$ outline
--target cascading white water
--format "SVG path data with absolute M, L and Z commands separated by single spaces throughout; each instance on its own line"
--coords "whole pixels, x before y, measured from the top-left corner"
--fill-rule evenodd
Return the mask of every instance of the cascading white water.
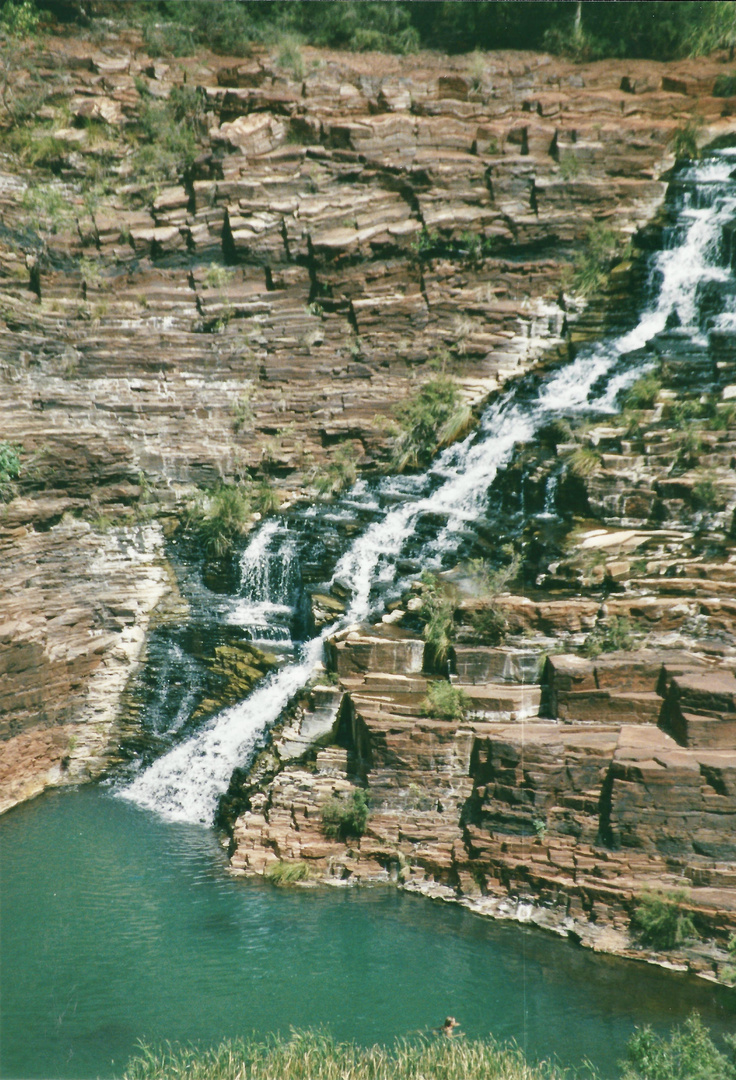
M 256 533 L 242 554 L 240 562 L 241 583 L 238 597 L 227 616 L 227 622 L 244 628 L 251 640 L 266 642 L 290 642 L 289 624 L 292 611 L 292 601 L 297 585 L 297 563 L 294 539 L 282 522 L 273 519 L 266 522 Z
M 331 582 L 347 586 L 352 599 L 346 615 L 302 647 L 299 658 L 265 680 L 245 701 L 218 714 L 202 731 L 167 753 L 118 793 L 171 819 L 211 823 L 219 797 L 226 789 L 235 766 L 242 765 L 292 696 L 308 678 L 320 656 L 325 638 L 347 623 L 369 618 L 378 602 L 371 599 L 377 585 L 389 586 L 401 581 L 397 561 L 424 514 L 442 515 L 446 523 L 421 549 L 421 564 L 432 567 L 458 548 L 460 530 L 479 513 L 498 470 L 509 461 L 516 443 L 529 440 L 542 425 L 557 415 L 588 410 L 615 412 L 617 395 L 639 376 L 647 363 L 611 373 L 628 353 L 633 353 L 665 329 L 669 315 L 676 311 L 680 325 L 697 341 L 697 283 L 728 273 L 715 265 L 721 227 L 736 216 L 736 196 L 728 179 L 734 162 L 726 157 L 694 166 L 691 174 L 710 189 L 707 207 L 684 206 L 678 243 L 654 258 L 655 270 L 661 279 L 657 300 L 642 316 L 635 328 L 614 340 L 603 341 L 542 383 L 535 399 L 522 401 L 513 390 L 488 408 L 477 431 L 444 452 L 423 476 L 385 479 L 372 491 L 361 480 L 343 502 L 343 506 L 368 507 L 378 516 L 353 542 L 337 563 Z M 260 528 L 243 555 L 243 599 L 235 619 L 242 624 L 267 614 L 269 605 L 283 613 L 291 601 L 288 586 L 290 560 L 294 558 L 293 539 L 280 521 L 270 521 Z M 274 595 L 274 567 L 279 568 L 279 595 Z M 393 507 L 383 512 L 379 508 L 387 503 Z

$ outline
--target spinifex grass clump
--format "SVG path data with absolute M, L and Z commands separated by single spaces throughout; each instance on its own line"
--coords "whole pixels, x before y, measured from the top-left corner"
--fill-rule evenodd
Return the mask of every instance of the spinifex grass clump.
M 392 457 L 392 467 L 399 471 L 409 468 L 419 468 L 427 465 L 438 450 L 454 441 L 469 430 L 472 422 L 472 413 L 469 407 L 461 402 L 457 384 L 447 376 L 441 375 L 424 384 L 415 395 L 398 406 L 395 412 L 401 431 L 395 442 Z
M 223 485 L 212 492 L 203 495 L 189 508 L 185 524 L 186 531 L 192 536 L 207 556 L 216 559 L 223 559 L 230 554 L 238 539 L 244 535 L 252 517 L 252 504 L 247 489 L 237 485 Z
M 426 571 L 421 580 L 420 587 L 421 606 L 418 612 L 420 619 L 424 622 L 423 637 L 429 648 L 429 656 L 425 658 L 427 669 L 445 672 L 452 641 L 454 637 L 454 614 L 457 597 L 453 587 L 444 586 L 434 574 Z
M 127 1067 L 123 1080 L 567 1080 L 574 1080 L 571 1072 L 549 1063 L 529 1065 L 520 1049 L 499 1044 L 492 1039 L 482 1040 L 449 1039 L 442 1037 L 397 1042 L 393 1047 L 377 1046 L 363 1048 L 351 1043 L 339 1043 L 326 1033 L 292 1032 L 288 1039 L 276 1036 L 263 1041 L 239 1040 L 224 1042 L 219 1047 L 201 1051 L 191 1048 L 173 1047 L 157 1050 L 144 1046 Z M 595 1080 L 594 1070 L 587 1068 L 573 1072 L 576 1080 Z
M 271 866 L 266 872 L 266 878 L 273 884 L 279 886 L 286 886 L 303 882 L 309 878 L 309 866 L 303 861 L 287 862 L 289 861 L 279 861 Z

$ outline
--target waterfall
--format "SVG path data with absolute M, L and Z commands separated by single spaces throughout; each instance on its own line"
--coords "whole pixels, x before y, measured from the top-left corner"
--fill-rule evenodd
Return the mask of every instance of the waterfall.
M 421 566 L 438 568 L 459 549 L 464 529 L 481 511 L 494 478 L 510 459 L 516 443 L 530 440 L 540 427 L 556 416 L 590 412 L 615 414 L 617 398 L 651 363 L 637 353 L 666 327 L 674 312 L 680 327 L 695 343 L 702 341 L 698 309 L 698 291 L 701 281 L 727 281 L 731 269 L 722 266 L 723 228 L 736 217 L 732 159 L 724 153 L 689 168 L 677 178 L 681 193 L 680 218 L 667 247 L 652 259 L 651 278 L 658 283 L 658 294 L 631 331 L 594 345 L 542 382 L 531 397 L 516 385 L 486 410 L 476 431 L 443 452 L 425 473 L 411 477 L 387 477 L 372 485 L 360 480 L 338 504 L 325 512 L 313 507 L 304 519 L 329 521 L 360 511 L 373 518 L 338 557 L 330 584 L 342 584 L 352 597 L 346 615 L 302 646 L 296 659 L 265 680 L 246 700 L 219 713 L 196 735 L 170 750 L 118 794 L 173 819 L 210 823 L 234 768 L 247 762 L 262 736 L 314 669 L 326 637 L 347 623 L 366 619 L 382 609 L 387 593 L 403 588 L 401 561 L 408 543 L 416 541 Z M 282 632 L 295 603 L 298 575 L 296 538 L 283 522 L 276 518 L 262 525 L 246 549 L 241 564 L 242 593 L 229 618 L 263 639 Z M 427 539 L 418 539 L 420 521 L 428 514 L 443 521 Z M 734 319 L 732 308 L 716 317 L 724 326 Z
M 299 588 L 298 564 L 295 539 L 282 522 L 274 519 L 265 523 L 257 532 L 242 554 L 240 562 L 240 588 L 238 598 L 227 615 L 227 622 L 242 627 L 250 641 L 290 643 L 291 637 L 290 625 Z

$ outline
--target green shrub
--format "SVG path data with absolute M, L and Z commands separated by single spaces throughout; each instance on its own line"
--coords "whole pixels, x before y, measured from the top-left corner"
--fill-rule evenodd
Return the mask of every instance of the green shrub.
M 708 426 L 711 430 L 722 431 L 728 431 L 736 427 L 736 403 L 729 402 L 722 405 L 717 405 L 714 410 L 713 416 L 709 420 Z
M 143 40 L 144 48 L 150 57 L 180 57 L 192 55 L 196 48 L 195 38 L 191 29 L 178 23 L 160 23 L 152 19 L 146 19 L 143 25 Z
M 66 228 L 71 224 L 72 216 L 68 198 L 63 190 L 51 184 L 40 184 L 26 189 L 23 195 L 23 207 L 26 212 L 28 222 L 35 230 L 55 233 Z
M 4 138 L 5 147 L 19 158 L 21 162 L 29 167 L 47 169 L 58 174 L 69 153 L 69 146 L 63 141 L 35 126 L 24 125 L 14 127 Z
M 0 444 L 0 501 L 8 501 L 13 498 L 17 490 L 16 481 L 21 477 L 21 458 L 20 453 L 21 447 L 10 443 L 4 439 Z
M 211 492 L 202 496 L 188 508 L 185 523 L 185 529 L 209 558 L 222 559 L 230 555 L 236 543 L 246 532 L 252 516 L 252 510 L 249 492 L 244 487 L 236 485 L 223 485 Z
M 160 101 L 147 97 L 142 98 L 138 116 L 139 143 L 134 152 L 133 160 L 136 171 L 146 181 L 153 183 L 176 179 L 190 167 L 198 153 L 198 141 L 204 130 L 205 99 L 198 89 L 189 86 L 173 87 L 168 101 Z
M 513 545 L 504 545 L 502 550 L 503 556 L 509 560 L 506 564 L 496 568 L 486 559 L 471 559 L 468 564 L 468 575 L 475 583 L 480 597 L 492 598 L 497 596 L 504 591 L 508 583 L 514 580 L 520 572 L 522 565 L 522 557 L 520 552 L 514 551 Z
M 568 153 L 561 157 L 559 161 L 560 174 L 562 179 L 567 182 L 577 179 L 581 172 L 581 167 L 579 159 L 573 153 Z
M 714 512 L 723 509 L 725 505 L 725 501 L 714 482 L 711 478 L 707 477 L 696 482 L 692 488 L 692 503 L 695 508 Z
M 341 2 L 320 4 L 316 9 L 310 3 L 300 6 L 300 29 L 314 44 L 360 51 L 373 50 L 403 54 L 417 49 L 419 45 L 419 34 L 411 24 L 410 6 L 396 2 L 364 3 L 353 0 L 341 0 Z
M 682 910 L 682 903 L 689 897 L 685 890 L 668 891 L 646 892 L 642 894 L 631 918 L 631 926 L 642 944 L 650 946 L 658 950 L 669 950 L 679 946 L 689 939 L 698 937 L 691 914 Z
M 16 3 L 11 0 L 6 0 L 0 7 L 0 105 L 11 125 L 30 119 L 35 115 L 47 96 L 46 84 L 36 65 L 33 44 L 38 32 L 40 17 L 34 3 L 28 0 Z
M 265 876 L 272 884 L 279 886 L 285 886 L 302 882 L 308 879 L 309 875 L 309 868 L 308 864 L 302 861 L 289 862 L 281 860 L 270 866 L 267 870 Z
M 451 443 L 469 430 L 472 423 L 472 411 L 461 402 L 457 384 L 447 376 L 440 375 L 424 384 L 415 395 L 395 408 L 394 412 L 400 428 L 400 433 L 395 440 L 392 456 L 392 466 L 400 472 L 409 467 L 415 468 L 427 466 L 438 449 Z
M 500 611 L 492 606 L 488 605 L 477 609 L 471 614 L 470 622 L 475 634 L 482 644 L 492 646 L 500 644 L 505 638 L 508 628 L 506 619 Z
M 732 1055 L 730 1060 L 718 1050 L 698 1015 L 693 1014 L 667 1038 L 656 1034 L 648 1027 L 637 1029 L 627 1045 L 626 1058 L 621 1064 L 623 1070 L 621 1080 L 736 1080 L 736 1040 L 734 1036 L 726 1037 L 727 1044 L 731 1047 Z
M 608 621 L 599 623 L 595 628 L 586 638 L 581 649 L 582 655 L 589 657 L 594 657 L 604 652 L 609 652 L 632 649 L 635 640 L 632 625 L 626 617 L 614 617 Z
M 471 699 L 464 690 L 448 682 L 436 681 L 428 684 L 427 695 L 421 705 L 422 715 L 445 719 L 460 720 L 466 717 L 472 706 Z
M 326 801 L 322 808 L 322 830 L 325 836 L 332 839 L 344 840 L 350 837 L 361 837 L 365 832 L 369 815 L 368 801 L 365 792 L 361 789 L 355 789 L 350 798 L 344 798 L 334 797 Z
M 234 277 L 235 272 L 227 267 L 212 262 L 203 277 L 203 284 L 205 288 L 220 289 L 230 284 Z
M 428 260 L 438 253 L 440 246 L 440 241 L 439 234 L 434 230 L 428 230 L 424 225 L 410 245 L 410 249 L 412 253 L 419 262 L 424 262 Z
M 250 499 L 254 510 L 262 514 L 268 514 L 278 510 L 280 503 L 280 496 L 278 490 L 265 478 L 253 485 L 250 491 Z

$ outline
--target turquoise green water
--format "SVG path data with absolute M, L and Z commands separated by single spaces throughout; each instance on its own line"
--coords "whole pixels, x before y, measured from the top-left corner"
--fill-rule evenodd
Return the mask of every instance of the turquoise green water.
M 515 1038 L 532 1057 L 556 1056 L 571 1064 L 588 1057 L 611 1076 L 635 1023 L 650 1022 L 665 1029 L 694 1007 L 721 1033 L 736 1025 L 735 995 L 646 967 L 594 956 L 541 933 L 487 922 L 458 909 L 385 889 L 292 891 L 228 879 L 215 837 L 204 828 L 170 825 L 92 786 L 76 791 L 50 794 L 0 819 L 2 926 L 0 941 L 0 1072 L 4 1078 L 90 1078 L 119 1076 L 138 1039 L 215 1043 L 224 1037 L 324 1024 L 338 1037 L 383 1042 L 437 1025 L 449 1012 L 458 1018 L 466 1035 Z

